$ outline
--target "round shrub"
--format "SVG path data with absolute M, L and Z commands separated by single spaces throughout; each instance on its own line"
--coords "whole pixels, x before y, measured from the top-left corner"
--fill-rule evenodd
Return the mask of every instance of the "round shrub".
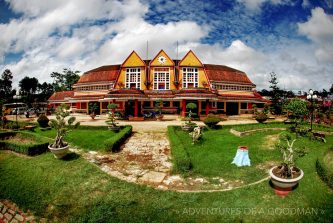
M 261 123 L 265 122 L 268 118 L 268 117 L 265 113 L 261 113 L 257 115 L 256 116 L 255 118 L 257 122 Z
M 203 121 L 205 125 L 206 125 L 210 128 L 216 128 L 218 123 L 222 120 L 217 116 L 212 114 L 210 114 L 203 120 L 205 121 Z
M 38 117 L 37 122 L 38 122 L 40 127 L 44 128 L 48 127 L 49 120 L 45 114 L 42 114 Z

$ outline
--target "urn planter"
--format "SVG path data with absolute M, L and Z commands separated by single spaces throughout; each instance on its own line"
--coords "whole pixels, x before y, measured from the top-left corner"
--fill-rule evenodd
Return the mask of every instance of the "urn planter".
M 49 145 L 48 147 L 49 149 L 53 154 L 55 158 L 60 159 L 61 159 L 67 155 L 69 151 L 69 145 L 65 146 L 66 147 L 57 148 L 53 148 Z
M 300 174 L 300 175 L 295 178 L 289 179 L 281 178 L 275 175 L 273 172 L 276 168 L 279 168 L 276 166 L 272 168 L 271 168 L 269 172 L 270 176 L 271 176 L 271 180 L 274 186 L 285 189 L 286 188 L 291 188 L 297 185 L 302 178 L 303 178 L 304 174 L 304 172 L 300 169 L 299 168 Z

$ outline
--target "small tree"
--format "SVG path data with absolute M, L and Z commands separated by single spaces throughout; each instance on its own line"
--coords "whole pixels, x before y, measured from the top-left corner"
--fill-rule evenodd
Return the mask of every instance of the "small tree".
M 295 161 L 297 158 L 305 155 L 305 153 L 304 149 L 297 149 L 293 148 L 296 139 L 292 139 L 292 138 L 289 134 L 284 132 L 280 136 L 280 140 L 278 144 L 276 144 L 276 148 L 280 149 L 282 156 L 283 160 L 279 169 L 276 173 L 277 173 L 279 177 L 288 179 L 293 178 L 295 173 L 299 171 L 298 170 L 295 166 Z
M 72 129 L 76 128 L 81 124 L 78 122 L 74 124 L 74 123 L 76 119 L 75 117 L 70 117 L 67 121 L 67 125 L 65 120 L 70 114 L 69 110 L 68 112 L 69 106 L 65 104 L 61 104 L 56 110 L 56 119 L 51 119 L 49 123 L 51 127 L 55 129 L 57 133 L 56 138 L 55 136 L 54 143 L 50 146 L 53 148 L 61 148 L 66 146 L 69 144 L 66 142 L 64 142 L 64 138 L 71 130 Z
M 186 106 L 187 109 L 189 110 L 188 115 L 188 122 L 190 123 L 192 120 L 192 116 L 197 114 L 195 113 L 194 113 L 191 111 L 197 108 L 197 105 L 194 103 L 188 103 Z
M 92 119 L 94 119 L 96 115 L 96 111 L 97 111 L 99 107 L 94 103 L 89 103 L 89 113 Z
M 156 113 L 157 111 L 157 116 L 162 116 L 162 108 L 164 103 L 162 103 L 164 102 L 160 99 L 156 101 L 155 108 Z
M 295 124 L 294 128 L 297 129 L 299 123 L 303 120 L 304 116 L 308 114 L 307 103 L 297 98 L 295 98 L 286 103 L 284 107 L 285 109 L 285 110 L 291 114 L 292 119 L 295 123 Z
M 112 104 L 108 104 L 107 108 L 109 109 L 108 115 L 108 119 L 107 124 L 109 124 L 111 126 L 116 127 L 117 125 L 115 115 L 115 109 L 116 109 L 118 105 L 114 103 L 110 103 Z

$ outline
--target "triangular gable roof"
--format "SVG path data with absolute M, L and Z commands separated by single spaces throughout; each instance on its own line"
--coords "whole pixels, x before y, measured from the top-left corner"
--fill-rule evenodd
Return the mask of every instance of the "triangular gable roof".
M 145 65 L 145 63 L 138 54 L 134 51 L 126 58 L 127 59 L 123 62 L 122 67 L 144 67 Z
M 174 66 L 174 63 L 172 59 L 166 54 L 164 50 L 160 50 L 158 54 L 150 61 L 150 66 Z M 166 58 L 166 62 L 164 63 L 160 63 L 158 60 L 159 56 L 160 57 L 162 56 Z
M 183 58 L 179 63 L 179 66 L 201 67 L 203 67 L 203 65 L 196 55 L 194 53 L 191 49 Z

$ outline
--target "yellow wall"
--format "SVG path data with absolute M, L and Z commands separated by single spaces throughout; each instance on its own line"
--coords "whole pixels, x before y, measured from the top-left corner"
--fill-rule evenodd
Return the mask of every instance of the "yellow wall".
M 198 82 L 199 81 L 198 85 L 199 85 L 198 87 L 206 87 L 207 89 L 208 85 L 208 80 L 207 79 L 203 68 L 199 68 L 198 66 L 199 78 Z M 182 88 L 183 84 L 183 75 L 182 66 L 180 69 L 180 77 L 179 75 L 180 83 L 180 88 Z M 207 84 L 206 86 L 203 85 L 203 82 L 206 82 Z M 185 65 L 184 67 L 186 67 Z
M 125 88 L 126 86 L 126 68 L 122 68 L 117 82 L 116 88 Z M 146 90 L 146 86 L 144 85 L 145 79 L 145 69 L 144 67 L 140 67 L 141 79 L 141 90 Z M 117 83 L 122 82 L 123 86 L 122 87 Z
M 145 64 L 139 56 L 134 50 L 124 62 L 122 65 L 122 67 L 136 67 L 145 66 Z
M 189 51 L 185 56 L 180 62 L 179 66 L 196 67 L 200 67 L 204 66 L 202 64 L 195 55 L 192 51 Z
M 174 84 L 173 83 L 174 79 L 175 81 L 174 68 L 174 67 L 173 66 L 168 68 L 171 70 L 169 70 L 170 78 L 170 90 L 176 90 L 176 88 Z M 154 77 L 154 67 L 150 67 L 150 80 L 151 84 L 150 86 L 150 90 L 153 90 L 154 88 L 153 84 L 155 83 L 153 83 Z M 169 67 L 164 67 L 167 68 Z
M 137 53 L 134 50 L 130 55 L 125 61 L 122 65 L 121 71 L 115 88 L 125 88 L 126 76 L 126 68 L 133 67 L 141 67 L 141 90 L 147 90 L 145 83 L 146 79 L 145 74 L 145 64 Z M 177 90 L 173 83 L 175 79 L 174 72 L 174 64 L 170 57 L 162 50 L 161 50 L 150 63 L 150 80 L 151 84 L 149 89 L 152 90 L 153 88 L 154 71 L 154 67 L 162 67 L 169 68 L 170 74 L 170 90 Z M 180 83 L 179 88 L 180 90 L 182 87 L 182 78 L 183 80 L 182 71 L 182 67 L 197 67 L 199 71 L 199 87 L 208 87 L 208 85 L 203 86 L 203 82 L 209 83 L 204 72 L 203 66 L 202 64 L 192 51 L 189 51 L 183 59 L 181 60 L 180 64 L 179 79 Z M 157 61 L 160 56 L 163 56 L 168 60 L 163 64 Z M 122 82 L 123 86 L 120 86 L 118 83 Z
M 174 66 L 174 64 L 171 58 L 162 50 L 155 56 L 155 58 L 151 61 L 150 65 L 153 66 Z M 162 56 L 166 58 L 167 59 L 165 63 L 161 64 L 158 60 L 158 59 L 161 55 Z

